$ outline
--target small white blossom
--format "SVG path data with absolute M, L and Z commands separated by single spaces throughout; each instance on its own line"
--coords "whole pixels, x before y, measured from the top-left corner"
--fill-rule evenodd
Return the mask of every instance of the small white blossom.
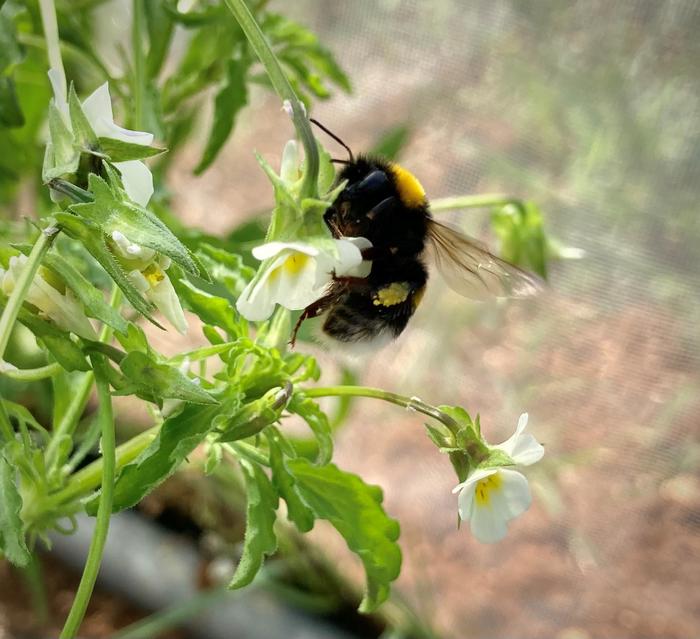
M 154 250 L 131 242 L 124 234 L 115 230 L 111 235 L 115 251 L 126 271 L 130 282 L 147 300 L 151 301 L 178 331 L 183 334 L 187 333 L 188 325 L 178 297 L 170 280 L 165 271 L 171 266 L 171 260 L 166 256 L 158 253 Z
M 526 511 L 531 504 L 531 495 L 527 480 L 520 472 L 501 467 L 480 469 L 471 473 L 467 479 L 454 488 L 453 493 L 459 493 L 458 500 L 460 520 L 469 521 L 472 534 L 483 543 L 491 543 L 501 540 L 506 536 L 508 522 Z M 527 466 L 539 461 L 544 453 L 544 449 L 531 433 L 525 433 L 529 415 L 525 413 L 520 416 L 515 433 L 507 441 L 493 447 L 501 450 L 510 456 L 516 464 Z
M 371 243 L 364 238 L 346 238 L 333 240 L 338 255 L 309 243 L 299 242 L 272 242 L 253 248 L 253 255 L 258 259 L 266 262 L 256 276 L 246 287 L 239 297 L 236 306 L 241 315 L 250 321 L 261 321 L 270 317 L 277 303 L 291 310 L 303 309 L 322 297 L 334 273 L 339 276 L 367 277 L 372 264 L 362 259 L 361 250 L 370 247 Z
M 70 289 L 65 288 L 65 292 L 61 292 L 46 280 L 40 269 L 33 278 L 24 300 L 38 309 L 39 315 L 54 322 L 61 329 L 72 332 L 86 339 L 97 340 L 97 335 L 85 313 L 83 308 Z M 18 279 L 27 262 L 27 258 L 24 254 L 10 257 L 8 270 L 0 269 L 0 287 L 5 295 L 10 295 L 14 289 Z
M 117 125 L 114 121 L 110 94 L 108 84 L 105 83 L 99 87 L 81 104 L 87 119 L 97 136 L 109 138 L 140 145 L 149 146 L 153 140 L 153 134 L 146 132 L 128 130 Z M 153 193 L 153 177 L 147 166 L 140 159 L 113 163 L 121 174 L 125 190 L 130 199 L 145 207 Z M 72 129 L 69 114 L 69 109 L 65 90 L 60 80 L 60 75 L 55 69 L 51 69 L 48 73 L 54 92 L 54 101 L 56 106 L 63 115 L 66 125 Z

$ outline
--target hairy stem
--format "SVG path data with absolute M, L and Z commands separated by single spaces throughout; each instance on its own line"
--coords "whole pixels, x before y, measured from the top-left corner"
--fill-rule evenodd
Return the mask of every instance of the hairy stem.
M 143 40 L 144 32 L 144 11 L 143 0 L 133 0 L 132 42 L 134 73 L 133 93 L 134 109 L 134 129 L 138 130 L 142 130 L 144 125 L 144 99 L 146 78 L 145 73 L 146 69 L 145 67 L 144 44 Z
M 341 386 L 320 387 L 303 390 L 304 394 L 308 397 L 328 397 L 332 396 L 343 397 L 349 397 L 353 396 L 379 399 L 424 414 L 437 420 L 443 424 L 454 434 L 460 428 L 454 419 L 436 407 L 426 403 L 416 397 L 408 397 L 376 388 L 357 386 Z
M 74 601 L 63 629 L 59 639 L 71 639 L 75 637 L 83 620 L 94 586 L 99 569 L 108 532 L 112 506 L 116 460 L 114 423 L 112 409 L 111 397 L 107 380 L 98 372 L 96 376 L 96 382 L 99 405 L 99 417 L 101 425 L 102 474 L 101 487 L 101 497 L 96 519 L 96 525 L 81 579 Z M 92 362 L 94 366 L 99 356 L 95 356 Z
M 306 170 L 301 192 L 302 197 L 318 198 L 318 191 L 319 156 L 315 139 L 311 130 L 304 106 L 297 97 L 268 42 L 247 6 L 244 0 L 225 0 L 228 7 L 240 25 L 250 44 L 263 65 L 276 92 L 281 99 L 288 102 L 292 110 L 292 120 L 304 147 L 306 160 Z

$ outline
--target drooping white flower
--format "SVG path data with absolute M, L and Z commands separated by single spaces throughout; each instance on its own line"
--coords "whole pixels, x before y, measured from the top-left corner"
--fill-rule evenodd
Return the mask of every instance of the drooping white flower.
M 472 534 L 483 543 L 493 543 L 506 537 L 508 522 L 526 511 L 531 504 L 531 495 L 527 480 L 520 472 L 501 467 L 478 469 L 471 473 L 466 480 L 453 489 L 453 493 L 459 493 L 458 500 L 459 517 L 463 521 L 469 521 Z M 525 412 L 520 417 L 514 434 L 506 441 L 493 447 L 507 453 L 516 464 L 527 466 L 539 461 L 544 453 L 544 449 L 531 433 L 525 432 L 529 416 Z
M 187 333 L 188 325 L 177 294 L 168 276 L 165 271 L 170 267 L 171 261 L 169 257 L 158 253 L 154 250 L 131 242 L 121 231 L 114 231 L 111 235 L 115 251 L 126 271 L 130 282 L 147 300 L 151 301 L 178 331 L 183 334 Z
M 30 285 L 24 300 L 38 309 L 39 315 L 54 322 L 61 329 L 72 332 L 86 339 L 97 340 L 98 337 L 83 308 L 70 289 L 66 287 L 64 292 L 59 291 L 43 276 L 47 273 L 39 269 Z M 8 270 L 0 269 L 0 287 L 5 295 L 10 295 L 14 289 L 18 279 L 27 262 L 27 258 L 24 254 L 10 257 Z
M 367 277 L 372 264 L 362 259 L 361 250 L 370 247 L 371 243 L 364 238 L 344 238 L 332 240 L 338 254 L 310 243 L 298 242 L 271 242 L 257 247 L 252 251 L 255 257 L 264 262 L 255 278 L 249 283 L 239 297 L 236 306 L 241 315 L 250 321 L 262 321 L 270 317 L 277 303 L 291 310 L 301 310 L 322 297 L 334 273 L 339 276 Z
M 99 137 L 105 137 L 139 145 L 148 146 L 152 143 L 153 137 L 152 133 L 128 130 L 117 125 L 114 121 L 111 100 L 108 83 L 104 83 L 93 92 L 82 104 L 83 111 L 95 134 Z M 114 163 L 121 174 L 125 190 L 130 199 L 142 206 L 146 206 L 153 192 L 153 178 L 149 168 L 141 161 L 135 160 Z M 58 73 L 54 68 L 47 72 L 54 91 L 54 101 L 56 106 L 63 115 L 66 125 L 72 130 L 66 93 Z

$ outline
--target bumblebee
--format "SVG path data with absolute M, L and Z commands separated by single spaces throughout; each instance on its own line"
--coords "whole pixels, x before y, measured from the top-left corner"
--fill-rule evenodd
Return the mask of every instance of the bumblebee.
M 449 286 L 458 293 L 473 299 L 493 297 L 519 297 L 533 295 L 543 287 L 540 279 L 491 254 L 483 244 L 435 220 L 431 215 L 425 192 L 417 178 L 404 167 L 380 157 L 363 155 L 356 157 L 345 143 L 313 118 L 314 123 L 345 148 L 350 160 L 332 160 L 343 165 L 336 183 L 348 182 L 323 217 L 334 238 L 365 237 L 372 245 L 362 251 L 362 259 L 371 261 L 371 270 L 366 277 L 334 276 L 325 294 L 303 310 L 291 338 L 292 346 L 303 320 L 325 314 L 322 331 L 333 339 L 347 343 L 387 341 L 400 335 L 422 300 L 428 279 L 426 257 L 429 252 Z

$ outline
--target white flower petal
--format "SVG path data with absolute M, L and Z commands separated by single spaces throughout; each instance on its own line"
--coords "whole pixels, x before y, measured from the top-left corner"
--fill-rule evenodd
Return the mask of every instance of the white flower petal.
M 348 266 L 342 271 L 337 271 L 338 274 L 354 277 L 358 277 L 362 278 L 366 277 L 370 274 L 372 267 L 372 260 L 362 260 L 361 251 L 372 247 L 372 243 L 368 239 L 361 237 L 345 237 L 337 241 L 345 243 L 349 242 L 360 251 L 360 262 L 353 266 Z
M 511 457 L 517 464 L 524 465 L 530 465 L 540 460 L 544 454 L 544 449 L 532 434 L 524 432 L 526 428 L 528 420 L 528 413 L 523 413 L 520 417 L 514 434 L 506 441 L 493 447 L 503 451 Z
M 153 194 L 153 177 L 149 169 L 143 162 L 136 160 L 130 160 L 132 161 L 118 162 L 114 164 L 121 174 L 123 184 L 126 192 L 130 199 L 140 205 L 145 207 Z
M 105 82 L 83 101 L 82 106 L 85 115 L 97 136 L 105 136 L 105 132 L 109 128 L 107 123 L 113 123 L 113 116 L 112 107 L 108 84 L 109 83 Z
M 507 521 L 524 513 L 530 506 L 532 499 L 527 479 L 520 473 L 516 471 L 503 468 L 498 471 L 502 482 L 499 489 L 492 491 L 491 498 L 494 509 L 501 513 Z
M 482 543 L 494 543 L 503 539 L 507 533 L 506 519 L 503 518 L 499 512 L 492 508 L 475 506 L 470 521 L 470 528 L 473 535 Z
M 257 259 L 261 261 L 272 257 L 287 249 L 298 252 L 304 253 L 311 256 L 315 256 L 319 254 L 319 249 L 311 245 L 299 242 L 284 242 L 274 241 L 255 247 L 252 251 L 253 256 Z
M 264 286 L 264 282 L 257 282 L 251 281 L 245 288 L 237 299 L 236 306 L 239 313 L 245 318 L 251 321 L 263 321 L 269 318 L 275 307 L 275 302 L 272 297 L 268 288 Z
M 146 292 L 146 297 L 155 304 L 158 309 L 181 334 L 186 334 L 188 329 L 188 325 L 178 297 L 170 280 L 167 274 L 163 273 L 163 279 Z
M 280 170 L 280 178 L 285 182 L 289 184 L 293 184 L 298 181 L 300 177 L 299 166 L 299 157 L 298 146 L 295 140 L 289 140 L 286 144 L 283 151 Z
M 150 288 L 150 284 L 147 278 L 138 270 L 133 270 L 127 273 L 127 277 L 136 290 L 142 293 L 147 292 Z

